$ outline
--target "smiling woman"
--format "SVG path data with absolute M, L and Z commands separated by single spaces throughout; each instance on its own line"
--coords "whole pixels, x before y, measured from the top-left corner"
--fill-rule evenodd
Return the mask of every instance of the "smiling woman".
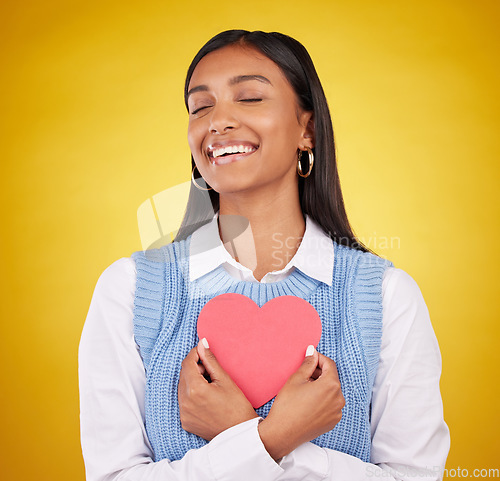
M 172 244 L 117 261 L 102 274 L 95 291 L 80 344 L 80 373 L 82 441 L 88 480 L 268 480 L 363 479 L 378 476 L 399 481 L 417 476 L 430 480 L 441 478 L 449 447 L 449 433 L 443 417 L 439 383 L 441 365 L 439 349 L 420 290 L 410 276 L 369 251 L 357 241 L 347 220 L 337 171 L 332 126 L 326 98 L 309 55 L 299 42 L 283 34 L 232 30 L 217 35 L 199 51 L 188 70 L 184 95 L 189 114 L 188 140 L 192 156 L 193 183 L 182 227 Z M 241 306 L 256 303 L 260 308 L 279 297 L 283 311 L 275 310 L 276 325 L 302 328 L 306 321 L 286 303 L 289 295 L 302 299 L 322 322 L 319 344 L 306 346 L 282 356 L 298 356 L 299 360 L 283 379 L 272 379 L 280 386 L 269 401 L 254 406 L 227 371 L 246 373 L 247 366 L 232 363 L 228 350 L 244 350 L 244 345 L 228 346 L 220 343 L 216 333 L 199 340 L 196 322 L 205 306 L 217 302 L 226 325 L 255 339 L 249 358 L 264 356 L 272 366 L 291 363 L 259 347 L 259 331 Z M 246 296 L 246 304 L 220 304 L 235 294 Z M 238 243 L 231 225 L 243 221 L 245 231 Z M 279 331 L 261 346 L 280 345 Z M 253 382 L 258 384 L 272 374 L 261 371 Z M 224 333 L 224 339 L 237 339 L 236 335 Z

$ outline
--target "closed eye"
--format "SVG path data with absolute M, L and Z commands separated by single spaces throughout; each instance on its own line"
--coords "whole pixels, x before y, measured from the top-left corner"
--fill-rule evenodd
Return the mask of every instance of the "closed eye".
M 244 102 L 259 102 L 263 100 L 260 98 L 249 98 L 247 99 L 242 99 L 239 101 Z
M 195 115 L 196 114 L 202 110 L 211 107 L 209 106 L 203 106 L 201 107 L 200 107 L 191 112 L 191 115 Z

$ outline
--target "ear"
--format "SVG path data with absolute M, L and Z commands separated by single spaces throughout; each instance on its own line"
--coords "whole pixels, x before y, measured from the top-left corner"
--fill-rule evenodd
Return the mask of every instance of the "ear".
M 301 150 L 305 150 L 305 147 L 314 148 L 315 144 L 315 137 L 313 111 L 305 111 L 301 113 L 300 119 L 300 123 L 303 129 L 302 128 L 301 138 L 299 143 L 299 147 Z

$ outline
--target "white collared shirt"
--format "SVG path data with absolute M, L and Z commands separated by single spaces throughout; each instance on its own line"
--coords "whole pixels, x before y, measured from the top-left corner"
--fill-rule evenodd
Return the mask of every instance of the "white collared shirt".
M 230 275 L 236 279 L 244 281 L 267 283 L 278 282 L 290 275 L 295 268 L 300 269 L 305 274 L 329 285 L 332 285 L 334 254 L 333 244 L 331 240 L 313 220 L 306 216 L 306 229 L 296 253 L 284 268 L 267 273 L 260 281 L 255 280 L 252 270 L 236 261 L 224 246 L 219 236 L 218 223 L 218 215 L 216 214 L 210 223 L 203 226 L 193 233 L 190 245 L 190 281 L 196 280 L 221 265 L 225 268 Z M 292 242 L 296 239 L 286 239 L 276 233 L 273 237 L 273 247 L 278 249 L 290 240 Z M 252 235 L 248 228 L 242 235 Z M 213 247 L 208 250 L 203 246 Z
M 367 480 L 380 477 L 391 480 L 439 479 L 449 450 L 449 432 L 444 420 L 439 384 L 441 359 L 438 345 L 420 289 L 410 276 L 396 267 L 387 269 L 383 279 L 383 330 L 379 365 L 373 389 L 371 419 L 372 444 L 371 463 L 365 463 L 354 457 L 309 443 L 300 446 L 277 464 L 268 454 L 258 436 L 257 418 L 235 426 L 223 432 L 202 448 L 189 451 L 181 460 L 153 462 L 153 456 L 144 425 L 145 371 L 133 331 L 133 308 L 136 278 L 135 263 L 132 258 L 122 258 L 106 269 L 98 280 L 82 334 L 79 353 L 81 439 L 88 481 L 120 480 L 139 481 L 199 480 L 208 481 L 336 480 L 341 481 Z M 334 259 L 331 241 L 317 224 L 306 217 L 306 229 L 301 243 L 295 255 L 283 269 L 266 274 L 260 282 L 275 282 L 284 278 L 295 268 L 323 282 L 331 283 Z M 234 260 L 220 241 L 216 218 L 195 232 L 191 240 L 190 273 L 191 280 L 198 278 L 221 265 L 235 278 L 257 282 L 251 271 Z M 215 245 L 211 250 L 204 250 L 200 245 Z

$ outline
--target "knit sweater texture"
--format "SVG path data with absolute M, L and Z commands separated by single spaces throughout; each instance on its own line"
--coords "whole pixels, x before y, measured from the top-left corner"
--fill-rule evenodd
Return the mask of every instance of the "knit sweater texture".
M 177 389 L 182 361 L 198 341 L 196 329 L 198 316 L 204 305 L 215 296 L 226 293 L 238 293 L 249 297 L 261 307 L 268 301 L 278 296 L 293 295 L 308 301 L 318 311 L 322 324 L 322 335 L 317 350 L 336 362 L 342 391 L 346 402 L 341 419 L 334 429 L 311 441 L 320 446 L 343 452 L 368 462 L 370 458 L 371 435 L 370 428 L 370 405 L 372 389 L 378 365 L 382 330 L 382 280 L 385 269 L 392 265 L 389 261 L 334 243 L 334 266 L 331 286 L 310 277 L 295 268 L 285 280 L 272 283 L 259 283 L 235 280 L 220 266 L 193 282 L 189 282 L 189 252 L 190 236 L 184 241 L 176 242 L 155 250 L 136 252 L 132 255 L 136 263 L 137 278 L 134 305 L 134 334 L 144 363 L 146 374 L 145 407 L 145 421 L 148 437 L 154 452 L 155 461 L 181 459 L 188 450 L 205 445 L 207 441 L 182 429 L 177 396 Z M 261 417 L 266 418 L 273 403 L 273 399 L 256 410 Z

